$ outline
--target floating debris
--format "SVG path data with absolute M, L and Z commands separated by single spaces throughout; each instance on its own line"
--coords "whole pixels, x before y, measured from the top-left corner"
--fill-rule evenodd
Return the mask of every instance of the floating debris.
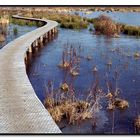
M 98 70 L 96 66 L 93 67 L 93 72 L 97 72 Z
M 107 64 L 109 66 L 111 66 L 112 65 L 112 61 L 110 59 Z
M 131 54 L 127 53 L 129 54 L 126 54 L 127 57 L 131 57 Z
M 113 96 L 111 92 L 107 94 L 106 97 L 107 98 L 111 99 Z
M 67 68 L 70 66 L 70 63 L 66 61 L 64 63 L 60 63 L 58 66 L 58 67 L 66 69 Z
M 112 52 L 115 52 L 116 50 L 117 49 L 113 48 L 109 50 Z
M 139 52 L 135 52 L 134 55 L 134 56 L 136 59 L 140 57 L 140 53 Z
M 129 105 L 128 101 L 124 100 L 125 99 L 116 98 L 114 102 L 115 107 L 116 107 L 123 110 L 124 109 L 128 108 L 129 106 Z
M 134 80 L 133 78 L 132 82 L 136 82 L 135 78 Z
M 74 76 L 78 76 L 79 74 L 79 72 L 75 69 L 71 69 L 70 72 L 71 75 Z
M 92 60 L 92 56 L 88 55 L 86 58 L 88 61 Z
M 110 98 L 107 109 L 110 110 L 114 110 L 116 108 L 123 110 L 129 107 L 129 105 L 128 101 L 122 99 L 116 98 L 114 101 Z
M 63 90 L 65 92 L 69 91 L 69 87 L 67 83 L 63 83 L 60 87 L 62 91 Z
M 115 38 L 119 38 L 121 36 L 117 34 L 114 34 L 113 37 Z

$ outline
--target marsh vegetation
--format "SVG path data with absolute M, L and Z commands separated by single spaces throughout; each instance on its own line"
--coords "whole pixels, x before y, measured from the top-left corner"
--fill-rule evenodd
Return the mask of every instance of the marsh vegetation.
M 27 26 L 25 25 L 30 26 L 35 26 L 40 27 L 44 25 L 44 23 L 39 21 L 32 21 L 20 19 L 10 18 L 10 22 L 14 24 L 16 24 L 22 26 Z
M 120 26 L 113 21 L 110 17 L 103 15 L 99 16 L 99 17 L 95 19 L 94 23 L 94 27 L 96 32 L 96 34 L 103 34 L 109 36 L 116 36 L 120 34 Z

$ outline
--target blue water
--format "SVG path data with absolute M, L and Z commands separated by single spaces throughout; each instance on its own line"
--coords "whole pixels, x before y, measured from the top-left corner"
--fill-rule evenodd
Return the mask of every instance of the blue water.
M 81 12 L 76 12 L 79 13 L 80 16 L 90 18 L 95 18 L 99 16 L 100 15 L 106 15 L 110 17 L 117 22 L 122 23 L 128 24 L 131 25 L 138 25 L 139 27 L 140 23 L 140 17 L 139 19 L 140 15 L 140 12 L 109 12 L 109 13 L 105 11 L 104 12 L 102 11 L 93 12 L 89 14 L 86 14 L 80 11 Z M 73 12 L 70 14 L 75 14 L 75 12 Z
M 21 26 L 14 24 L 10 23 L 8 26 L 7 24 L 6 31 L 7 29 L 6 34 L 6 38 L 4 42 L 0 42 L 0 48 L 1 48 L 11 41 L 17 38 L 22 35 L 24 35 L 24 34 L 33 30 L 37 28 L 38 27 L 33 26 L 29 27 L 31 26 L 28 26 L 24 25 L 26 26 Z M 18 29 L 18 32 L 15 36 L 13 30 L 13 29 L 16 28 Z
M 60 63 L 65 44 L 68 42 L 78 48 L 78 44 L 81 44 L 82 48 L 82 56 L 87 56 L 91 54 L 92 58 L 91 62 L 84 58 L 81 60 L 80 71 L 80 75 L 76 78 L 73 79 L 69 78 L 66 79 L 70 82 L 72 81 L 76 90 L 76 96 L 81 99 L 85 98 L 87 94 L 87 90 L 91 85 L 91 83 L 95 81 L 95 77 L 92 71 L 93 66 L 96 65 L 98 69 L 98 76 L 99 84 L 105 93 L 107 93 L 107 88 L 105 82 L 105 74 L 108 73 L 108 78 L 112 85 L 113 90 L 115 89 L 115 85 L 114 74 L 116 68 L 120 71 L 120 76 L 118 82 L 118 86 L 122 91 L 120 95 L 121 98 L 128 100 L 130 106 L 127 110 L 123 111 L 115 110 L 115 128 L 114 133 L 117 134 L 121 133 L 126 134 L 134 134 L 134 127 L 133 122 L 136 115 L 136 109 L 133 103 L 137 102 L 137 109 L 139 108 L 140 92 L 140 59 L 135 60 L 134 55 L 135 52 L 140 52 L 140 38 L 129 36 L 121 35 L 121 38 L 108 38 L 102 35 L 95 35 L 87 30 L 76 31 L 72 30 L 64 29 L 59 29 L 58 37 L 44 47 L 38 54 L 31 66 L 28 72 L 29 78 L 35 90 L 37 95 L 43 103 L 45 96 L 45 86 L 49 80 L 54 80 L 54 88 L 58 88 L 60 83 L 64 82 L 65 76 L 64 72 L 56 66 Z M 61 130 L 65 133 L 89 133 L 93 134 L 102 133 L 111 133 L 112 121 L 112 112 L 109 112 L 106 110 L 107 104 L 104 100 L 102 103 L 102 109 L 99 115 L 98 125 L 94 131 L 92 130 L 90 121 L 86 121 L 79 126 L 75 126 L 69 125 L 65 123 L 66 127 Z M 106 65 L 109 60 L 112 60 L 112 65 L 111 69 L 108 69 L 107 65 Z M 59 124 L 60 127 L 64 125 L 64 122 Z M 38 75 L 32 75 L 35 71 Z M 125 67 L 125 64 L 128 64 L 128 68 Z M 116 51 L 111 51 L 115 49 L 116 47 Z

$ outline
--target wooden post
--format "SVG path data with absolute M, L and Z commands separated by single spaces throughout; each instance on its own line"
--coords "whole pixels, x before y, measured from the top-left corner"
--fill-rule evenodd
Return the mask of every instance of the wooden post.
M 38 47 L 38 40 L 35 40 L 35 46 Z
M 35 52 L 38 52 L 39 49 L 36 45 L 35 50 Z
M 42 44 L 43 41 L 43 36 L 40 36 L 40 40 Z
M 46 44 L 47 42 L 47 35 L 45 33 L 43 36 L 43 43 Z
M 39 47 L 42 47 L 43 45 L 43 36 L 41 36 L 40 38 L 39 36 L 38 43 L 39 43 Z
M 58 32 L 57 27 L 55 27 L 54 30 L 55 34 Z
M 25 64 L 26 64 L 28 59 L 27 58 L 27 51 L 24 56 Z
M 51 34 L 53 37 L 54 31 L 54 29 L 51 30 Z
M 46 38 L 48 39 L 48 31 L 46 34 Z
M 47 34 L 48 40 L 47 38 L 48 42 L 50 39 L 49 32 L 48 30 Z
M 34 52 L 33 51 L 32 46 L 33 45 L 29 46 L 28 51 L 30 53 Z

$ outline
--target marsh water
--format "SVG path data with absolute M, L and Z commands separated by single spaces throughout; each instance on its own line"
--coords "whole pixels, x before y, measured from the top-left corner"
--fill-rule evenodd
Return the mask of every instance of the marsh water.
M 94 18 L 95 18 L 101 15 L 106 15 L 110 17 L 112 17 L 110 18 L 117 22 L 131 25 L 140 25 L 140 21 L 139 16 L 140 16 L 140 12 L 112 12 L 102 11 L 92 12 L 88 14 L 85 13 L 80 11 L 76 11 L 78 12 L 72 12 L 69 14 L 77 14 L 81 16 L 81 17 Z
M 115 70 L 118 69 L 119 73 L 119 77 L 117 86 L 121 90 L 119 97 L 123 98 L 129 102 L 129 108 L 123 110 L 115 109 L 115 111 L 107 111 L 107 103 L 105 100 L 101 101 L 102 108 L 98 114 L 97 125 L 94 129 L 92 126 L 92 120 L 86 120 L 82 122 L 78 125 L 74 125 L 68 124 L 65 120 L 59 123 L 58 124 L 63 133 L 71 134 L 69 133 L 77 134 L 81 133 L 92 134 L 96 134 L 100 133 L 109 134 L 113 133 L 116 134 L 135 134 L 134 119 L 139 112 L 140 104 L 140 59 L 135 59 L 134 55 L 136 52 L 140 52 L 140 38 L 137 37 L 121 35 L 120 38 L 111 38 L 101 35 L 96 35 L 91 32 L 87 29 L 78 31 L 66 29 L 59 28 L 58 35 L 51 41 L 42 48 L 36 55 L 33 62 L 28 69 L 28 74 L 29 78 L 38 97 L 43 102 L 45 98 L 45 87 L 49 80 L 53 80 L 54 88 L 58 88 L 60 84 L 64 82 L 65 78 L 65 72 L 59 68 L 58 65 L 60 63 L 65 44 L 69 43 L 76 47 L 80 44 L 82 49 L 81 55 L 82 55 L 80 67 L 80 75 L 74 78 L 71 77 L 67 79 L 69 82 L 73 82 L 76 93 L 77 98 L 81 99 L 85 99 L 87 95 L 87 90 L 96 79 L 96 76 L 92 73 L 93 66 L 96 66 L 98 70 L 98 78 L 100 89 L 101 87 L 106 94 L 107 92 L 106 80 L 106 75 L 108 75 L 108 79 L 111 84 L 113 90 L 115 90 L 115 84 L 116 84 L 114 76 Z M 140 13 L 110 13 L 114 16 L 117 16 L 116 20 L 119 19 L 119 22 L 124 22 L 130 24 L 140 25 L 140 21 L 139 17 Z M 109 68 L 106 63 L 111 60 L 113 65 Z M 87 61 L 86 57 L 90 55 L 92 59 Z M 114 124 L 114 130 L 111 129 Z M 132 19 L 130 21 L 129 15 Z M 94 15 L 95 12 L 90 15 Z M 102 13 L 100 11 L 98 15 Z
M 20 25 L 9 23 L 11 24 L 5 25 L 4 29 L 3 28 L 0 30 L 4 30 L 5 33 L 5 40 L 6 41 L 0 42 L 0 49 L 6 45 L 6 44 L 15 39 L 22 35 L 24 35 L 24 34 L 33 30 L 37 28 L 38 27 L 32 26 L 33 27 L 25 26 L 18 26 Z M 17 34 L 14 34 L 14 28 L 17 28 Z

